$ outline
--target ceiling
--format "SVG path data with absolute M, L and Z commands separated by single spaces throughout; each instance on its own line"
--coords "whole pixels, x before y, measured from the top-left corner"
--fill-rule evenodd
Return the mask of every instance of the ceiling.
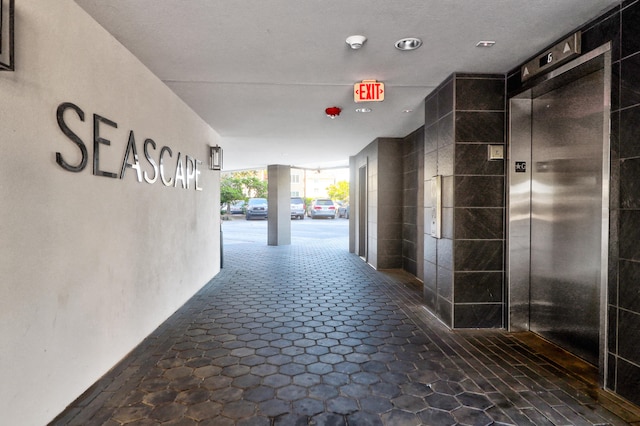
M 225 170 L 262 168 L 269 164 L 282 164 L 316 169 L 348 165 L 348 157 L 357 153 L 377 137 L 404 137 L 424 124 L 423 99 L 452 72 L 504 73 L 566 34 L 620 1 L 613 0 L 194 0 L 75 0 L 97 21 L 129 50 L 221 135 Z M 374 79 L 385 83 L 384 102 L 353 103 L 353 84 L 366 79 Z M 425 43 L 418 50 L 407 52 L 396 50 L 393 43 L 404 37 L 418 37 Z M 352 50 L 344 40 L 353 34 L 363 34 L 368 39 L 360 50 Z M 332 120 L 325 115 L 325 109 L 332 106 L 343 108 L 340 116 Z M 480 40 L 495 40 L 492 48 L 475 47 Z M 371 113 L 359 113 L 354 110 L 362 105 L 371 108 Z

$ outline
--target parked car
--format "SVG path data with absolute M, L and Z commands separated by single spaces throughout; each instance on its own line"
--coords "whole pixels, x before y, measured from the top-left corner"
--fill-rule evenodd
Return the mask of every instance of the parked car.
M 305 215 L 305 205 L 304 200 L 300 197 L 291 197 L 291 219 L 297 218 L 303 220 Z
M 238 201 L 238 202 L 231 204 L 230 207 L 229 213 L 232 214 L 244 214 L 245 212 L 245 201 Z
M 331 199 L 315 199 L 311 204 L 307 210 L 307 215 L 313 219 L 320 217 L 327 217 L 335 220 L 337 210 L 334 203 Z
M 348 219 L 350 210 L 349 208 L 349 204 L 348 202 L 344 202 L 343 204 L 338 207 L 338 217 Z
M 267 199 L 263 198 L 249 198 L 246 208 L 246 221 L 255 218 L 260 218 L 267 219 L 268 213 L 268 206 Z

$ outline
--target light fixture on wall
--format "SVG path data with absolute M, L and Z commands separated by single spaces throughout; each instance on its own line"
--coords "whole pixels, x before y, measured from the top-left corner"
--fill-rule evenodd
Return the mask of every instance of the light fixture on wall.
M 14 21 L 15 9 L 14 0 L 0 0 L 0 71 L 14 71 Z
M 210 162 L 209 166 L 210 170 L 221 170 L 223 163 L 223 151 L 221 147 L 217 145 L 213 146 L 210 146 Z

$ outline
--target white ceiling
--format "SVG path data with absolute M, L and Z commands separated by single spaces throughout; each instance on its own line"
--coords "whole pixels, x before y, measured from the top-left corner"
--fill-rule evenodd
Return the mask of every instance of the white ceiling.
M 404 137 L 424 124 L 423 98 L 453 72 L 504 73 L 566 34 L 620 1 L 613 0 L 220 0 L 75 0 L 78 4 L 137 57 L 221 135 L 225 170 L 257 168 L 272 164 L 285 164 L 302 167 L 318 168 L 348 165 L 348 157 L 355 154 L 377 137 Z M 365 104 L 373 110 L 370 114 L 356 113 L 353 98 L 353 84 L 364 79 L 376 79 L 385 83 L 385 101 Z M 394 48 L 394 41 L 409 36 L 422 38 L 424 45 L 414 52 L 403 52 Z M 351 50 L 344 40 L 355 33 L 369 38 L 361 50 Z M 343 113 L 334 120 L 329 119 L 323 111 L 330 106 L 342 107 Z M 495 46 L 489 49 L 475 47 L 479 40 L 496 40 Z

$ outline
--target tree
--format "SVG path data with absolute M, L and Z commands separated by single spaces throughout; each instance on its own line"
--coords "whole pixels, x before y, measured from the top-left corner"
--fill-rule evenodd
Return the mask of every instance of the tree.
M 267 194 L 267 183 L 259 178 L 256 171 L 246 171 L 242 172 L 235 172 L 221 178 L 221 204 L 230 204 L 239 201 L 245 201 L 249 198 L 256 197 L 266 198 Z
M 349 181 L 339 181 L 334 185 L 329 185 L 327 188 L 327 192 L 329 196 L 332 200 L 345 201 L 349 200 Z
M 230 204 L 244 199 L 245 197 L 243 193 L 242 188 L 241 182 L 237 179 L 230 177 L 223 177 L 221 180 L 220 190 L 221 202 L 223 204 Z

